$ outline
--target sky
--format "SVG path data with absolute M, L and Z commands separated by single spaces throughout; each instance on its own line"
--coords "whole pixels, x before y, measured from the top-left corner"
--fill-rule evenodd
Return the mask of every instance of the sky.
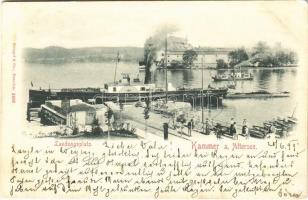
M 17 20 L 20 25 L 19 33 L 24 47 L 43 48 L 49 46 L 62 46 L 68 48 L 102 46 L 135 46 L 142 47 L 146 39 L 162 24 L 170 24 L 178 27 L 179 31 L 172 35 L 186 37 L 193 46 L 237 47 L 242 46 L 251 46 L 260 41 L 267 41 L 270 45 L 279 42 L 284 46 L 295 47 L 302 44 L 307 38 L 307 4 L 303 1 L 275 1 L 267 2 L 263 1 L 233 2 L 226 1 L 218 2 L 189 2 L 184 2 L 70 2 L 57 3 L 51 2 L 23 3 L 15 4 L 18 11 Z

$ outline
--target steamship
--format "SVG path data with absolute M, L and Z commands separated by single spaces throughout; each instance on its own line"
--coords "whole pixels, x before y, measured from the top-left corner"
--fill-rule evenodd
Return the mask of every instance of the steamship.
M 107 101 L 111 101 L 117 103 L 126 103 L 143 101 L 147 98 L 149 98 L 153 101 L 161 99 L 171 101 L 175 101 L 196 102 L 204 98 L 204 103 L 221 104 L 224 97 L 226 96 L 228 88 L 215 88 L 211 87 L 206 89 L 198 88 L 176 88 L 170 83 L 168 83 L 167 88 L 161 88 L 152 83 L 148 84 L 144 84 L 139 78 L 139 77 L 131 79 L 128 74 L 123 74 L 122 79 L 118 81 L 104 84 L 104 88 L 64 88 L 59 90 L 45 89 L 34 90 L 32 89 L 29 90 L 29 108 L 36 108 L 41 106 L 47 100 L 57 100 L 80 99 L 85 102 L 100 104 Z

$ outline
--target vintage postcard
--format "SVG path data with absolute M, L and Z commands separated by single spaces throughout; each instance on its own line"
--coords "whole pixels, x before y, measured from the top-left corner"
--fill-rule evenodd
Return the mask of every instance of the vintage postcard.
M 39 198 L 72 199 L 76 198 L 145 199 L 307 199 L 307 59 L 308 29 L 307 3 L 303 1 L 216 1 L 135 1 L 78 2 L 2 2 L 1 25 L 1 67 L 0 198 Z

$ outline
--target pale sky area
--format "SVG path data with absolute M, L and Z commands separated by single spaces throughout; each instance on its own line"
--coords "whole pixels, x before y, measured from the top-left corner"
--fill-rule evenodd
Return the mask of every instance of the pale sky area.
M 187 37 L 189 42 L 194 46 L 236 47 L 241 46 L 249 47 L 260 41 L 267 41 L 270 45 L 280 41 L 283 46 L 294 47 L 302 44 L 307 38 L 307 4 L 303 1 L 292 2 L 282 1 L 266 2 L 262 1 L 258 2 L 224 2 L 85 2 L 79 3 L 73 2 L 59 3 L 19 3 L 20 7 L 19 16 L 21 27 L 22 42 L 24 47 L 30 47 L 41 48 L 54 45 L 68 48 L 102 46 L 135 46 L 142 47 L 145 41 L 155 30 L 159 26 L 166 23 L 176 25 L 180 31 L 173 35 Z

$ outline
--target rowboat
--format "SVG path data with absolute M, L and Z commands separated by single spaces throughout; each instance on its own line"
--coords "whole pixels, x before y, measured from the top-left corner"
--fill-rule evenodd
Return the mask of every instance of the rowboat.
M 269 131 L 269 129 L 265 127 L 255 125 L 254 124 L 253 129 L 261 131 L 267 134 Z
M 267 135 L 265 131 L 263 131 L 256 129 L 253 128 L 249 130 L 249 132 L 250 136 L 258 138 L 263 138 Z

